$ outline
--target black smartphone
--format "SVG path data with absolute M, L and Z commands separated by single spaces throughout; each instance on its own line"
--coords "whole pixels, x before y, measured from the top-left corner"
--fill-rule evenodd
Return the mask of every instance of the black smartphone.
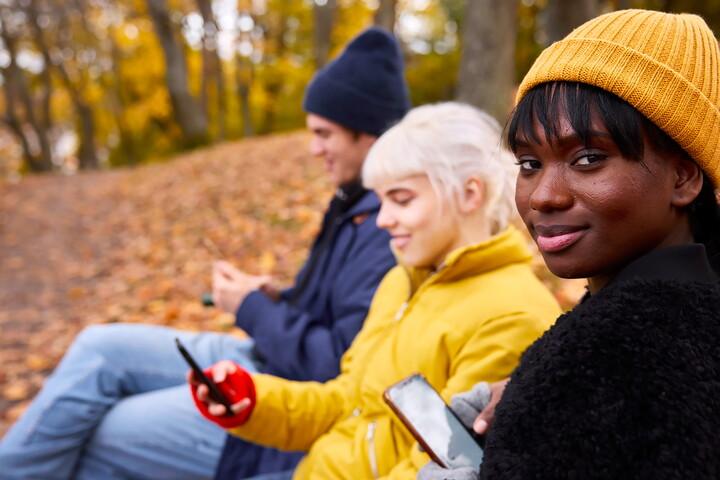
M 205 374 L 191 355 L 178 338 L 175 338 L 175 342 L 178 349 L 181 354 L 192 370 L 196 379 L 207 386 L 209 390 L 209 395 L 212 400 L 225 406 L 226 410 L 226 416 L 232 416 L 233 414 L 230 401 L 227 398 L 221 391 L 215 382 L 205 375 Z
M 446 468 L 473 467 L 477 469 L 482 462 L 484 451 L 476 439 L 444 401 L 440 395 L 421 374 L 415 374 L 389 387 L 383 395 L 385 401 L 414 437 L 435 462 Z
M 214 307 L 215 305 L 213 298 L 212 293 L 207 292 L 202 294 L 201 298 L 201 302 L 203 306 L 208 307 Z

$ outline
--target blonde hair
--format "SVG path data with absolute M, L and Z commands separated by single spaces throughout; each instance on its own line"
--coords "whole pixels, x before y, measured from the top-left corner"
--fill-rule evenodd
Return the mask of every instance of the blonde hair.
M 501 129 L 498 123 L 486 113 L 468 105 L 455 102 L 446 102 L 415 107 L 397 124 L 380 137 L 371 148 L 363 166 L 362 177 L 366 188 L 376 188 L 386 182 L 420 174 L 427 175 L 437 194 L 454 206 L 463 191 L 465 181 L 473 175 L 483 179 L 485 190 L 484 211 L 494 234 L 506 228 L 514 212 L 514 186 L 517 168 L 514 164 L 514 157 L 506 150 L 501 141 Z

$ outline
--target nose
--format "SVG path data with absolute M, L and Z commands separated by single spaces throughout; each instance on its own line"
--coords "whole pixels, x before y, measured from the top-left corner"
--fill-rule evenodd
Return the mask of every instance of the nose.
M 388 230 L 395 226 L 397 222 L 396 221 L 389 208 L 386 201 L 381 202 L 381 207 L 376 220 L 376 224 L 379 228 L 383 229 Z
M 573 205 L 573 196 L 568 184 L 568 180 L 562 168 L 550 167 L 544 170 L 538 175 L 530 193 L 529 202 L 530 208 L 537 211 L 546 212 L 569 209 Z

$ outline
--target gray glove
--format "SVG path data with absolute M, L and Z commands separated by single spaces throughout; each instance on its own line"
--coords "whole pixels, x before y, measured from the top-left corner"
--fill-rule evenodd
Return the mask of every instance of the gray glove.
M 451 409 L 455 412 L 462 422 L 467 428 L 471 429 L 475 420 L 484 407 L 489 403 L 491 394 L 489 384 L 485 382 L 480 382 L 473 387 L 470 391 L 455 395 L 451 399 Z M 479 472 L 477 467 L 467 467 L 448 469 L 441 467 L 432 461 L 427 464 L 418 472 L 417 480 L 477 480 L 479 477 Z
M 490 401 L 491 393 L 489 384 L 485 382 L 479 382 L 471 390 L 463 393 L 457 394 L 451 397 L 451 409 L 455 412 L 462 422 L 467 428 L 472 429 L 474 421 L 482 410 L 487 406 Z
M 451 469 L 446 469 L 431 461 L 418 471 L 417 480 L 477 480 L 479 477 L 479 472 L 476 468 L 470 467 L 466 467 Z

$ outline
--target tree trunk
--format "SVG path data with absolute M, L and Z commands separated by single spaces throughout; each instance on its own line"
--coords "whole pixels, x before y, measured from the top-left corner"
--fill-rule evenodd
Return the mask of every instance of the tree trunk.
M 214 79 L 218 120 L 218 138 L 222 140 L 226 135 L 226 114 L 225 81 L 222 60 L 219 55 L 218 42 L 218 35 L 219 29 L 213 13 L 210 0 L 196 0 L 199 9 L 203 20 L 203 80 L 202 78 L 204 101 L 204 108 L 209 120 L 208 107 L 208 93 L 211 81 Z
M 4 121 L 18 140 L 22 149 L 24 162 L 27 169 L 34 172 L 47 170 L 34 154 L 29 140 L 18 115 L 16 99 L 17 94 L 14 90 L 14 83 L 12 77 L 6 69 L 2 69 L 1 72 L 5 81 L 3 89 L 5 94 L 6 110 Z
M 176 39 L 165 0 L 146 0 L 155 31 L 162 48 L 166 67 L 165 78 L 175 118 L 181 129 L 185 143 L 189 146 L 194 146 L 207 142 L 208 126 L 207 118 L 193 96 L 190 93 L 188 85 L 188 71 L 185 57 L 181 46 Z
M 547 6 L 543 14 L 548 43 L 549 44 L 562 39 L 574 29 L 590 19 L 598 15 L 599 11 L 599 0 L 548 0 Z
M 512 105 L 511 95 L 514 82 L 514 59 L 516 36 L 517 0 L 506 0 L 499 2 L 492 0 L 467 0 L 462 37 L 463 41 L 459 75 L 457 97 L 459 101 L 466 102 L 486 111 L 503 124 Z
M 263 117 L 259 127 L 259 133 L 267 133 L 273 130 L 278 109 L 277 102 L 272 100 L 277 98 L 281 91 L 285 80 L 279 71 L 270 65 L 270 74 L 265 75 L 265 82 L 264 89 L 267 97 L 271 100 L 267 102 Z M 265 58 L 268 63 L 276 62 L 284 56 L 287 46 L 285 40 L 285 36 L 287 19 L 282 12 L 279 12 L 275 18 L 267 25 L 266 34 L 267 41 L 275 42 L 274 55 L 269 55 Z
M 43 171 L 49 171 L 53 168 L 51 148 L 47 133 L 35 115 L 35 110 L 25 76 L 16 61 L 17 55 L 17 40 L 9 30 L 2 14 L 2 10 L 0 7 L 0 37 L 3 41 L 5 49 L 9 58 L 8 66 L 3 70 L 6 83 L 6 95 L 10 94 L 11 98 L 6 96 L 8 106 L 7 119 L 11 128 L 19 138 L 24 150 L 28 168 L 32 171 L 38 172 Z M 15 94 L 22 104 L 25 112 L 25 118 L 35 136 L 39 149 L 39 156 L 32 155 L 31 144 L 25 133 L 22 121 L 17 114 Z M 9 88 L 10 84 L 14 88 Z
M 374 24 L 387 30 L 393 33 L 396 19 L 396 6 L 397 0 L 380 0 L 379 5 L 374 16 Z
M 78 151 L 79 168 L 84 170 L 100 168 L 95 141 L 95 123 L 93 111 L 83 96 L 81 87 L 74 83 L 62 62 L 52 63 L 49 53 L 49 48 L 45 39 L 42 29 L 37 20 L 38 15 L 37 0 L 31 0 L 28 4 L 26 10 L 31 20 L 30 24 L 33 31 L 33 37 L 36 44 L 46 59 L 58 73 L 62 83 L 69 95 L 73 104 L 79 125 L 78 134 L 80 144 Z M 56 12 L 61 18 L 61 30 L 70 30 L 66 24 L 66 12 L 61 9 Z
M 254 129 L 249 101 L 250 92 L 254 71 L 252 63 L 236 53 L 235 80 L 237 90 L 237 94 L 240 105 L 243 128 L 243 133 L 244 137 L 249 137 L 254 135 Z
M 126 95 L 123 89 L 122 52 L 115 39 L 116 35 L 114 27 L 111 27 L 108 37 L 110 44 L 110 51 L 111 69 L 113 73 L 111 80 L 107 82 L 106 88 L 112 92 L 110 102 L 113 115 L 118 131 L 120 143 L 120 150 L 124 156 L 123 163 L 131 164 L 137 164 L 140 159 L 136 146 L 136 142 L 133 134 L 125 119 L 124 113 L 127 108 L 127 104 Z
M 320 6 L 318 2 L 314 2 L 313 12 L 314 18 L 314 31 L 313 29 L 314 39 L 313 48 L 316 68 L 318 69 L 324 66 L 327 61 L 330 52 L 331 40 L 336 8 L 337 4 L 336 0 L 327 0 L 325 4 Z

